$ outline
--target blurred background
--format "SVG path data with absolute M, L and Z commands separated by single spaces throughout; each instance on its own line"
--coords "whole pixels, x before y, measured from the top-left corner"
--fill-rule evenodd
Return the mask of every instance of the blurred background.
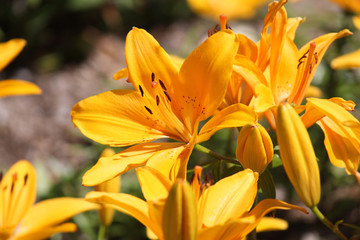
M 0 75 L 0 79 L 16 78 L 34 82 L 42 88 L 44 94 L 37 96 L 19 96 L 0 99 L 0 170 L 6 170 L 19 159 L 27 159 L 35 165 L 38 176 L 38 200 L 65 195 L 83 197 L 90 188 L 81 187 L 81 178 L 85 171 L 94 165 L 104 147 L 84 137 L 72 124 L 70 114 L 72 106 L 82 99 L 108 90 L 132 87 L 124 79 L 116 81 L 111 78 L 113 74 L 126 66 L 124 55 L 124 43 L 127 32 L 134 26 L 145 29 L 153 35 L 168 53 L 185 57 L 206 38 L 208 29 L 217 25 L 217 19 L 209 14 L 199 14 L 199 9 L 194 6 L 190 8 L 187 0 L 0 0 L 0 42 L 15 38 L 25 38 L 28 44 L 21 53 Z M 339 70 L 335 71 L 330 68 L 330 61 L 337 56 L 357 50 L 360 46 L 360 34 L 351 21 L 352 13 L 327 0 L 304 0 L 302 1 L 291 1 L 285 5 L 289 17 L 303 17 L 307 20 L 300 25 L 295 40 L 299 48 L 307 42 L 316 37 L 329 32 L 337 32 L 345 28 L 350 29 L 355 35 L 335 41 L 330 47 L 316 73 L 313 84 L 322 90 L 324 98 L 338 96 L 360 103 L 360 69 Z M 347 176 L 344 170 L 333 167 L 329 162 L 323 144 L 323 134 L 316 125 L 309 130 L 321 168 L 322 184 L 322 198 L 319 207 L 334 222 L 341 219 L 356 225 L 360 225 L 360 189 L 352 176 Z M 275 215 L 289 220 L 289 230 L 282 232 L 262 233 L 258 235 L 258 239 L 299 239 L 304 240 L 327 239 L 337 239 L 311 214 L 306 215 L 293 211 L 283 212 L 279 211 Z M 255 42 L 259 39 L 264 17 L 267 12 L 267 1 L 260 1 L 259 6 L 238 15 L 230 16 L 228 23 L 236 33 L 243 33 Z M 146 239 L 145 229 L 136 220 L 118 212 L 110 229 L 111 239 Z M 79 232 L 72 234 L 55 235 L 50 239 L 96 239 L 99 221 L 96 212 L 75 216 L 74 221 L 79 225 Z M 236 145 L 236 135 L 233 130 L 222 130 L 204 145 L 222 154 L 234 157 Z M 278 198 L 301 206 L 300 200 L 289 184 L 283 168 L 270 169 L 275 179 Z M 122 191 L 141 197 L 141 192 L 134 172 L 129 172 L 122 177 Z M 200 153 L 194 153 L 189 163 L 210 161 L 208 157 Z M 344 233 L 354 234 L 354 230 L 344 229 Z M 360 113 L 355 110 L 354 115 L 360 120 Z M 220 10 L 222 1 L 217 2 Z

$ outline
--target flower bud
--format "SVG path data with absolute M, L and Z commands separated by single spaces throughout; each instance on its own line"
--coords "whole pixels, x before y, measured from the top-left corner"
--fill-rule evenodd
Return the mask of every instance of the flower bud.
M 178 179 L 174 184 L 170 191 L 167 199 L 165 204 L 162 223 L 163 231 L 165 240 L 193 240 L 197 239 L 197 211 L 195 198 L 192 190 L 190 186 L 186 181 L 182 179 Z
M 112 179 L 95 186 L 95 191 L 106 192 L 118 192 L 120 191 L 120 187 L 121 181 L 120 176 L 119 176 Z M 106 226 L 107 226 L 111 225 L 114 215 L 114 210 L 113 208 L 109 208 L 104 205 L 99 211 L 100 219 L 102 223 Z M 107 148 L 102 152 L 101 157 L 105 157 L 110 156 L 115 154 L 115 153 L 112 149 L 108 148 Z
M 243 127 L 240 132 L 238 136 L 237 146 L 236 153 L 237 158 L 244 168 L 249 168 L 254 171 L 261 173 L 266 169 L 267 165 L 271 162 L 273 155 L 273 145 L 270 137 L 266 130 L 259 124 L 248 124 Z
M 313 147 L 306 128 L 295 110 L 290 104 L 286 103 L 287 104 L 281 104 L 278 109 L 276 123 L 276 127 L 277 137 L 280 149 L 280 155 L 286 172 L 291 182 L 304 204 L 310 208 L 316 206 L 319 202 L 321 193 L 319 169 Z

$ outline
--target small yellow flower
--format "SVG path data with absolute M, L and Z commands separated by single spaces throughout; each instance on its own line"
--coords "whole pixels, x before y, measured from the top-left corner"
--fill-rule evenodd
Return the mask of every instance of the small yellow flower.
M 256 172 L 261 173 L 266 169 L 267 165 L 271 162 L 273 155 L 273 146 L 272 141 L 268 133 L 261 125 L 257 123 L 258 124 L 250 124 L 243 126 L 238 136 L 236 155 L 238 160 L 244 168 L 249 168 Z
M 138 178 L 146 201 L 130 195 L 122 193 L 108 193 L 92 192 L 86 195 L 86 199 L 93 202 L 110 204 L 113 208 L 130 215 L 142 222 L 158 239 L 182 239 L 181 236 L 187 239 L 197 239 L 201 240 L 218 239 L 226 240 L 235 239 L 240 239 L 245 236 L 255 228 L 267 213 L 276 209 L 295 209 L 307 212 L 302 208 L 288 204 L 278 200 L 270 199 L 263 200 L 250 211 L 257 193 L 257 184 L 258 174 L 248 169 L 237 173 L 229 177 L 222 179 L 215 184 L 206 188 L 202 186 L 198 190 L 194 191 L 200 184 L 199 174 L 200 170 L 194 178 L 195 183 L 192 184 L 192 192 L 185 182 L 181 180 L 175 184 L 158 171 L 149 167 L 137 168 Z M 180 221 L 180 217 L 184 220 L 188 219 L 190 221 Z M 193 237 L 197 230 L 197 234 L 196 238 Z M 174 229 L 174 232 L 169 232 L 170 229 Z M 175 232 L 179 235 L 174 236 Z
M 287 176 L 305 205 L 311 208 L 317 205 L 320 199 L 321 192 L 319 168 L 311 141 L 306 128 L 294 108 L 290 104 L 286 103 L 280 105 L 277 111 L 277 122 L 276 120 L 277 127 L 276 132 L 280 150 L 280 154 Z
M 95 186 L 95 191 L 104 192 L 120 192 L 121 180 L 120 176 L 119 176 Z M 104 204 L 99 211 L 100 219 L 102 223 L 106 226 L 110 226 L 113 220 L 114 214 L 114 209 L 105 206 Z M 109 148 L 107 148 L 102 152 L 101 157 L 107 157 L 111 156 L 115 154 L 114 150 Z
M 58 232 L 72 232 L 76 231 L 76 225 L 73 223 L 61 223 L 79 213 L 90 210 L 99 208 L 99 206 L 94 204 L 89 203 L 83 199 L 65 197 L 46 200 L 34 204 L 36 196 L 36 176 L 35 169 L 28 161 L 22 160 L 12 166 L 3 178 L 0 183 L 0 239 L 4 240 L 37 239 L 45 239 Z
M 3 97 L 15 95 L 22 95 L 39 94 L 41 93 L 41 89 L 33 83 L 22 80 L 8 79 L 10 80 L 4 80 L 0 81 L 0 97 Z M 6 42 L 0 44 L 0 71 L 8 65 L 21 51 L 26 44 L 26 41 L 22 39 L 13 39 Z

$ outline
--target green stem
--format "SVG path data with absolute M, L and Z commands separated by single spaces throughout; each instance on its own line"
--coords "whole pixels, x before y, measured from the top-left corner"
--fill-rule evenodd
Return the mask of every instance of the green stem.
M 196 144 L 194 148 L 199 151 L 209 155 L 217 159 L 222 160 L 235 164 L 239 165 L 239 162 L 237 160 L 230 157 L 223 156 L 199 144 Z
M 325 217 L 317 207 L 318 206 L 315 206 L 311 208 L 312 212 L 315 214 L 318 219 L 322 221 L 322 223 L 335 233 L 340 239 L 344 240 L 348 240 L 348 238 L 342 233 L 340 231 L 332 222 Z
M 105 224 L 101 224 L 98 232 L 98 240 L 107 240 L 108 238 L 108 228 Z

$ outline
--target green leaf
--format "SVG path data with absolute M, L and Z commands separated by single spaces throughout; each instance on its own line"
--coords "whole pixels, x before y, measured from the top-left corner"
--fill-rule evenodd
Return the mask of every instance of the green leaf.
M 262 190 L 263 195 L 264 199 L 268 198 L 272 199 L 276 199 L 276 193 L 274 181 L 272 175 L 268 169 L 266 169 L 261 175 L 260 173 L 259 182 L 258 180 L 259 186 Z
M 278 154 L 274 154 L 272 159 L 272 163 L 271 167 L 274 168 L 281 166 L 282 166 L 282 162 L 280 156 Z

